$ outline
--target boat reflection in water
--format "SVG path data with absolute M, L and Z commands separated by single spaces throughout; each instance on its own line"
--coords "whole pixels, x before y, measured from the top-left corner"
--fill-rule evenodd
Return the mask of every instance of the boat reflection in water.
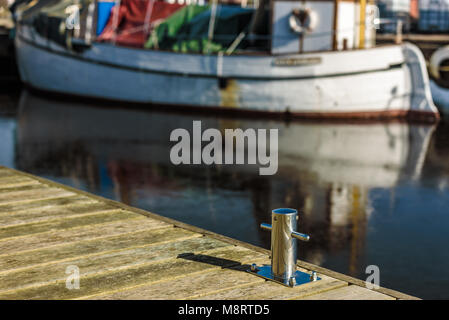
M 268 248 L 270 244 L 269 233 L 259 230 L 260 222 L 269 222 L 271 209 L 278 207 L 291 207 L 300 209 L 300 230 L 312 236 L 310 243 L 299 244 L 299 258 L 359 277 L 364 277 L 365 267 L 370 264 L 379 264 L 382 270 L 382 263 L 393 257 L 368 262 L 365 256 L 369 220 L 377 213 L 373 208 L 373 190 L 387 190 L 386 208 L 394 205 L 394 189 L 402 181 L 413 182 L 419 179 L 434 126 L 399 123 L 337 123 L 287 122 L 224 118 L 196 114 L 103 108 L 90 105 L 47 100 L 24 92 L 19 103 L 17 134 L 16 168 L 47 177 L 77 187 L 235 238 Z M 279 128 L 279 170 L 274 176 L 260 176 L 257 165 L 172 165 L 169 155 L 174 142 L 170 142 L 170 132 L 177 128 L 191 129 L 193 120 L 202 120 L 202 129 L 249 128 Z M 386 244 L 380 239 L 376 239 L 370 248 Z M 392 288 L 401 289 L 396 283 L 391 283 Z

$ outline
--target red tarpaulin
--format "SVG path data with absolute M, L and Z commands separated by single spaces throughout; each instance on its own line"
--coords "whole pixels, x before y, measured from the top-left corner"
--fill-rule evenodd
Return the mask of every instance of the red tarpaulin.
M 148 39 L 148 34 L 145 34 L 144 29 L 145 17 L 147 12 L 147 8 L 151 5 L 150 0 L 122 0 L 119 9 L 115 5 L 111 10 L 111 14 L 105 28 L 101 34 L 97 39 L 97 41 L 102 41 L 109 42 L 115 39 L 115 43 L 119 45 L 137 47 L 143 47 L 144 43 Z M 152 11 L 151 9 L 150 25 L 158 21 L 156 20 L 164 19 L 185 5 L 178 4 L 171 4 L 160 1 L 154 1 Z M 117 29 L 114 31 L 114 24 L 117 23 Z

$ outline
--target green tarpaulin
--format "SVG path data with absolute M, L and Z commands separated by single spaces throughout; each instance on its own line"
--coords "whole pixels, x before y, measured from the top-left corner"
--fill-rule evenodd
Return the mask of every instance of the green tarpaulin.
M 217 6 L 216 18 L 214 26 L 214 34 L 211 42 L 208 41 L 208 33 L 211 14 L 211 6 L 204 6 L 190 5 L 181 9 L 155 28 L 145 45 L 145 48 L 149 48 L 182 52 L 209 53 L 223 51 L 227 49 L 241 32 L 248 30 L 254 9 L 242 8 L 238 6 Z
M 155 48 L 167 50 L 172 48 L 172 47 L 177 40 L 177 36 L 189 23 L 195 16 L 205 11 L 209 10 L 209 6 L 204 6 L 190 5 L 185 7 L 184 7 L 177 11 L 158 26 L 154 29 L 144 47 L 147 48 Z

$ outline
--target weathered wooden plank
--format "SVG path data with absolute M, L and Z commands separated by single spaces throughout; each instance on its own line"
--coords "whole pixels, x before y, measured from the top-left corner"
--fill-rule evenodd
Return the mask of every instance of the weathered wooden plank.
M 41 222 L 58 219 L 66 219 L 73 218 L 96 213 L 121 210 L 112 206 L 103 204 L 103 203 L 91 201 L 87 202 L 83 200 L 78 203 L 71 203 L 67 205 L 44 205 L 44 201 L 41 208 L 37 208 L 12 212 L 0 212 L 0 228 L 9 227 L 16 225 L 28 224 Z
M 22 289 L 18 289 L 0 293 L 0 299 L 71 299 L 75 298 L 86 297 L 108 291 L 117 290 L 121 288 L 127 288 L 146 283 L 153 283 L 157 281 L 162 281 L 173 280 L 177 278 L 195 274 L 211 268 L 217 268 L 234 266 L 239 261 L 250 260 L 254 259 L 254 251 L 232 246 L 228 246 L 211 252 L 206 251 L 200 258 L 203 262 L 189 260 L 187 257 L 170 259 L 165 261 L 134 266 L 97 274 L 93 274 L 85 276 L 81 269 L 80 288 L 70 290 L 66 288 L 66 280 L 61 280 L 48 284 Z M 65 268 L 61 268 L 60 272 L 62 276 L 66 277 Z
M 6 198 L 11 195 L 22 192 L 27 191 L 32 192 L 33 190 L 38 191 L 45 189 L 49 189 L 50 187 L 46 185 L 41 183 L 36 183 L 38 184 L 33 184 L 29 185 L 14 187 L 9 187 L 1 188 L 1 185 L 0 188 L 0 199 L 5 198 Z
M 37 181 L 31 181 L 33 180 L 29 181 L 15 181 L 8 183 L 4 183 L 0 185 L 0 190 L 1 192 L 8 191 L 8 189 L 14 189 L 24 187 L 41 185 L 41 183 Z
M 0 185 L 1 187 L 4 183 L 8 183 L 12 181 L 21 181 L 19 182 L 26 181 L 34 181 L 40 183 L 38 180 L 31 178 L 19 173 L 20 174 L 16 174 L 4 176 L 0 176 Z
M 116 209 L 105 212 L 95 212 L 91 214 L 86 214 L 79 217 L 52 220 L 48 221 L 15 225 L 0 228 L 0 241 L 5 239 L 26 236 L 32 236 L 33 234 L 46 232 L 50 231 L 54 232 L 63 231 L 67 229 L 86 226 L 90 226 L 103 223 L 115 221 L 135 218 L 136 214 L 128 211 L 124 211 L 120 209 Z
M 0 177 L 0 189 L 14 188 L 28 185 L 32 185 L 41 184 L 39 181 L 20 175 L 16 175 L 12 176 Z
M 4 167 L 0 167 L 0 178 L 11 176 L 18 175 L 18 173 L 14 171 Z
M 296 299 L 321 292 L 332 290 L 348 285 L 349 283 L 321 275 L 318 275 L 323 279 L 318 281 L 305 284 L 291 288 L 269 281 L 261 282 L 247 286 L 241 287 L 200 296 L 194 299 L 215 300 L 217 299 L 222 300 L 236 299 L 247 300 L 272 299 L 279 299 L 283 300 L 288 299 Z
M 56 248 L 54 247 L 39 249 L 32 252 L 22 252 L 5 255 L 0 255 L 0 273 L 13 270 L 17 271 L 21 269 L 30 268 L 41 265 L 71 260 L 84 257 L 108 253 L 125 249 L 158 244 L 164 242 L 185 239 L 191 237 L 199 237 L 200 235 L 189 231 L 177 228 L 176 232 L 172 232 L 173 226 L 166 226 L 159 229 L 150 229 L 141 231 L 124 233 L 124 234 L 109 236 L 109 235 L 91 240 L 80 241 L 61 245 Z
M 75 195 L 75 193 L 59 188 L 53 188 L 44 187 L 36 189 L 19 191 L 6 192 L 0 193 L 0 206 L 9 204 L 18 203 L 23 203 L 30 202 L 36 200 L 40 200 L 58 198 L 65 196 L 71 196 Z
M 89 197 L 77 195 L 72 196 L 49 199 L 30 201 L 30 202 L 5 205 L 0 206 L 0 216 L 13 214 L 17 213 L 21 213 L 25 215 L 33 215 L 53 208 L 53 207 L 57 208 L 63 206 L 67 206 L 79 204 L 90 203 L 99 203 L 98 201 L 90 199 Z
M 31 236 L 26 237 L 12 238 L 0 241 L 0 260 L 2 255 L 24 251 L 30 251 L 46 247 L 70 243 L 103 237 L 106 235 L 112 236 L 133 231 L 137 231 L 160 228 L 162 227 L 169 226 L 167 223 L 161 222 L 136 215 L 136 218 L 101 224 L 97 224 L 81 227 L 68 229 L 63 232 L 62 231 L 41 233 Z
M 309 296 L 304 298 L 306 300 L 396 300 L 392 297 L 366 288 L 361 287 L 357 285 L 351 285 L 344 287 L 333 290 L 320 293 Z
M 310 270 L 314 270 L 319 273 L 324 274 L 330 277 L 344 281 L 354 285 L 357 285 L 361 287 L 365 287 L 365 281 L 328 269 L 303 261 L 298 260 L 297 265 L 303 268 Z M 382 287 L 377 289 L 373 289 L 374 291 L 382 293 L 399 299 L 414 300 L 419 300 L 419 298 L 412 296 L 406 294 L 398 291 Z
M 128 289 L 123 289 L 119 291 L 115 291 L 89 297 L 89 299 L 108 300 L 135 300 L 152 299 L 156 300 L 175 299 L 190 299 L 202 296 L 214 292 L 227 290 L 266 281 L 245 271 L 249 268 L 249 265 L 243 265 L 234 268 L 224 269 L 215 269 L 205 270 L 204 272 L 179 278 L 174 281 L 164 281 L 151 284 L 145 284 Z M 268 263 L 265 257 L 263 261 L 255 259 L 247 262 Z
M 62 261 L 17 271 L 12 271 L 5 273 L 0 273 L 0 292 L 7 290 L 39 284 L 43 284 L 60 280 L 64 280 L 67 276 L 65 273 L 66 268 L 71 265 L 76 265 L 84 276 L 88 276 L 95 273 L 100 273 L 116 269 L 121 269 L 133 266 L 175 258 L 180 254 L 188 252 L 198 252 L 228 246 L 228 244 L 208 238 L 200 237 L 195 237 L 183 240 L 166 242 L 161 244 L 154 243 L 150 245 L 109 252 L 92 256 L 76 258 L 69 261 Z M 166 232 L 177 233 L 172 229 Z

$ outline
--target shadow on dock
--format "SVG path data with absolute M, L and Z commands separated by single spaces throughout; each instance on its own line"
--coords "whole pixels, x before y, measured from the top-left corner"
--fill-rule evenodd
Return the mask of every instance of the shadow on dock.
M 237 261 L 226 259 L 216 257 L 208 255 L 201 254 L 187 253 L 182 253 L 177 256 L 177 258 L 183 259 L 195 262 L 203 263 L 211 265 L 220 267 L 223 269 L 231 269 L 236 271 L 240 271 L 244 272 L 250 269 L 250 264 L 243 264 Z

